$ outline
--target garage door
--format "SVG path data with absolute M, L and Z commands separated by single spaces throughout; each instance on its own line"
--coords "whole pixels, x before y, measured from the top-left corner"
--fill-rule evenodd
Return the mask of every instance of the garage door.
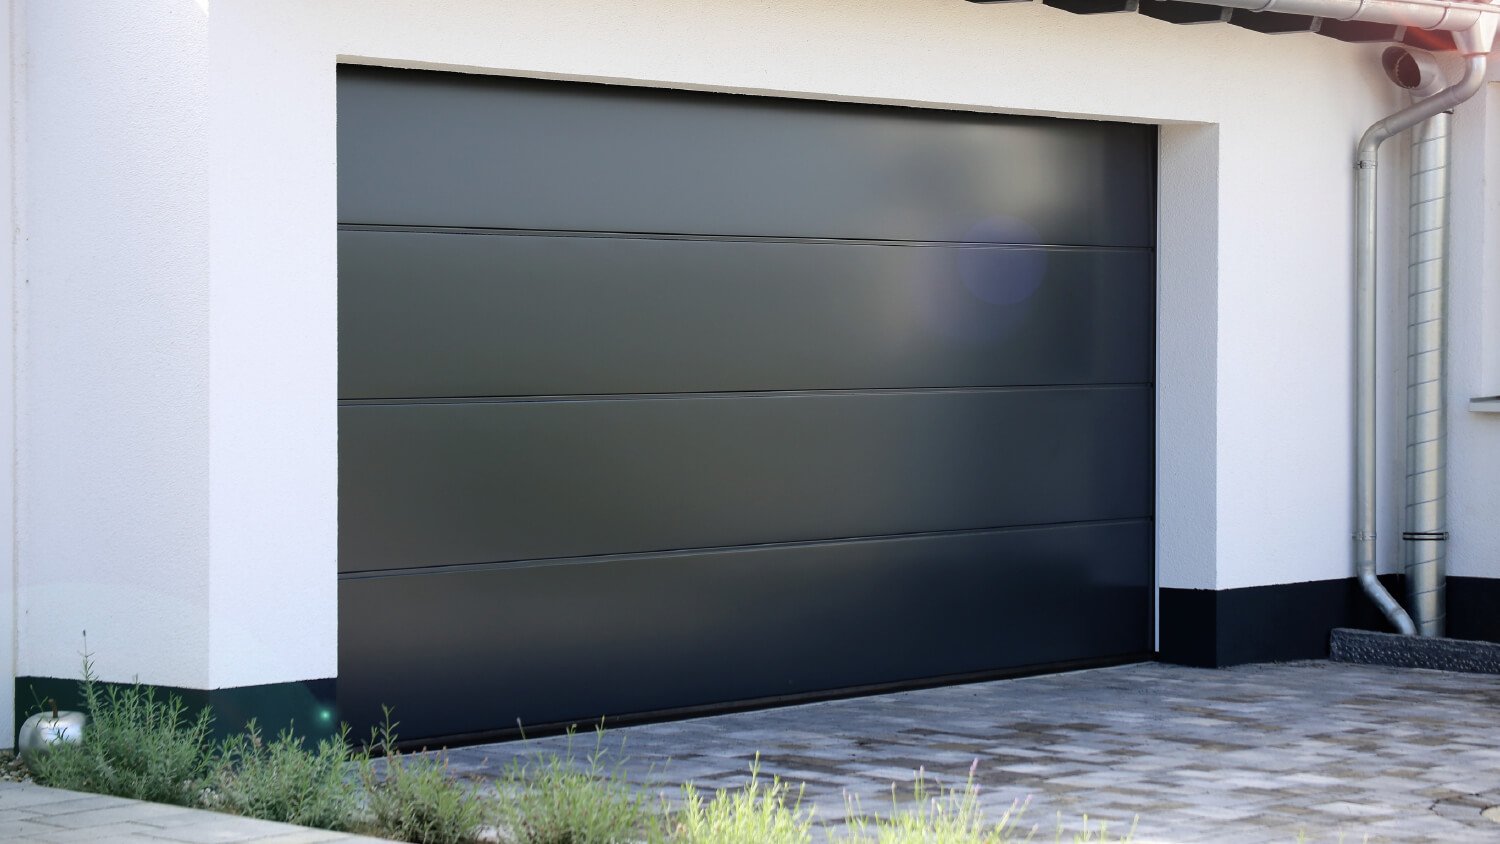
M 358 730 L 392 705 L 407 737 L 452 738 L 616 716 L 659 714 L 1138 657 L 1151 651 L 1153 552 L 1154 131 L 1152 127 L 352 67 L 339 74 L 340 707 Z

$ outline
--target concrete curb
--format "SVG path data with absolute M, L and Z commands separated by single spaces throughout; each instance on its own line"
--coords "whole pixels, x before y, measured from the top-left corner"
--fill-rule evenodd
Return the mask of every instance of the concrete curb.
M 1500 644 L 1486 642 L 1439 638 L 1425 638 L 1388 633 L 1339 628 L 1332 631 L 1330 659 L 1337 662 L 1409 668 L 1420 668 L 1467 673 L 1500 674 Z
M 242 817 L 203 810 L 51 788 L 31 783 L 0 782 L 0 840 L 49 844 L 68 842 L 146 842 L 186 844 L 229 844 L 233 842 L 254 842 L 258 844 L 379 844 L 385 840 Z

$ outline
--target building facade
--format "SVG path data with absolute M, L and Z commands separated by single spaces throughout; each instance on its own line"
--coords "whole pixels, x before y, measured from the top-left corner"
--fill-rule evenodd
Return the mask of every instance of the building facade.
M 513 723 L 513 710 L 473 699 L 491 687 L 410 675 L 411 665 L 463 663 L 479 645 L 422 635 L 443 628 L 510 632 L 517 655 L 584 628 L 598 641 L 659 620 L 627 589 L 611 628 L 595 628 L 598 604 L 569 599 L 566 583 L 518 599 L 511 583 L 496 588 L 516 627 L 495 626 L 459 571 L 422 572 L 382 533 L 393 502 L 349 510 L 382 485 L 406 486 L 409 506 L 434 490 L 432 476 L 404 481 L 357 435 L 374 399 L 413 399 L 393 386 L 351 389 L 352 346 L 340 341 L 390 314 L 349 289 L 351 268 L 385 261 L 348 243 L 405 225 L 536 234 L 662 232 L 653 222 L 574 222 L 569 213 L 602 205 L 586 193 L 595 182 L 567 183 L 568 163 L 521 162 L 516 172 L 553 174 L 519 206 L 586 192 L 556 218 L 424 217 L 419 193 L 435 208 L 506 206 L 483 185 L 465 199 L 465 178 L 422 176 L 456 155 L 400 157 L 413 144 L 484 149 L 464 113 L 422 109 L 471 90 L 501 111 L 519 96 L 526 127 L 554 118 L 557 99 L 601 95 L 617 106 L 581 107 L 589 126 L 642 132 L 625 121 L 659 106 L 663 145 L 714 113 L 772 108 L 766 143 L 823 156 L 802 178 L 816 182 L 862 141 L 862 120 L 907 120 L 967 142 L 993 123 L 1042 135 L 1028 150 L 1066 174 L 1073 153 L 1085 185 L 1149 185 L 1136 204 L 1093 207 L 1086 189 L 1074 215 L 1091 222 L 1059 242 L 1032 218 L 1021 238 L 974 234 L 975 246 L 1083 246 L 1131 249 L 1149 276 L 1148 387 L 1140 410 L 1094 407 L 1099 432 L 1143 423 L 1131 512 L 1004 517 L 1002 526 L 1133 521 L 1143 525 L 1149 567 L 1131 583 L 1140 642 L 1090 652 L 1021 652 L 1006 664 L 944 665 L 752 686 L 719 700 L 683 698 L 619 704 L 622 716 L 1076 663 L 1081 657 L 1163 659 L 1210 666 L 1325 654 L 1328 630 L 1341 625 L 1381 626 L 1353 584 L 1353 145 L 1367 126 L 1407 103 L 1379 62 L 1385 45 L 1224 25 L 1176 26 L 1140 14 L 1080 15 L 1037 3 L 1003 5 L 931 0 L 154 0 L 149 3 L 9 2 L 0 655 L 16 680 L 15 712 L 0 707 L 1 736 L 31 707 L 33 692 L 77 677 L 84 636 L 105 680 L 134 678 L 197 693 L 230 712 L 345 718 L 419 682 L 453 698 L 430 705 L 475 712 L 418 730 L 432 737 L 481 734 Z M 1500 394 L 1500 81 L 1457 109 L 1454 119 L 1448 404 L 1449 407 L 1449 633 L 1494 639 L 1500 589 L 1500 416 L 1475 398 Z M 1379 539 L 1381 573 L 1400 572 L 1405 408 L 1406 157 L 1405 140 L 1388 143 L 1381 161 Z M 481 549 L 433 560 L 433 568 L 848 538 L 800 533 L 719 541 L 670 533 L 700 512 L 665 520 L 662 535 L 617 545 L 568 546 L 570 535 L 488 560 Z M 700 672 L 745 643 L 722 644 L 720 630 L 750 630 L 782 649 L 777 630 L 818 631 L 786 617 L 787 607 L 747 596 L 742 616 L 721 627 L 676 630 L 685 645 L 677 673 Z M 946 243 L 946 234 L 861 228 L 857 202 L 825 234 L 814 221 L 788 236 L 798 241 L 863 240 Z M 481 514 L 441 529 L 448 507 L 429 513 L 426 531 L 445 537 L 514 530 Z M 964 533 L 979 521 L 858 528 L 860 536 Z M 688 186 L 749 165 L 704 154 Z M 378 338 L 360 337 L 371 379 L 392 377 Z M 946 635 L 987 636 L 983 602 Z M 955 384 L 800 384 L 799 389 L 947 388 Z M 698 243 L 691 202 L 665 242 Z M 339 559 L 360 536 L 373 536 L 361 554 L 391 554 L 387 565 Z M 1137 463 L 1100 462 L 1076 477 L 1096 484 Z M 1138 142 L 1143 158 L 1100 172 L 1100 160 Z M 544 491 L 479 494 L 524 510 Z M 817 210 L 816 196 L 787 196 L 785 220 Z M 998 561 L 1046 558 L 1055 545 L 993 553 Z M 701 389 L 756 394 L 786 385 L 731 383 Z M 410 445 L 418 435 L 383 428 L 374 441 Z M 583 441 L 634 423 L 592 421 Z M 422 597 L 427 575 L 450 578 L 438 598 Z M 380 158 L 365 141 L 408 133 Z M 452 478 L 480 457 L 462 456 L 435 478 Z M 527 349 L 549 360 L 546 325 Z M 541 649 L 554 664 L 590 652 Z M 377 580 L 393 590 L 386 599 L 361 598 Z M 941 164 L 945 140 L 916 148 Z M 620 388 L 634 395 L 676 391 L 649 384 Z M 674 639 L 673 623 L 635 646 Z M 578 387 L 578 395 L 613 394 L 614 386 Z M 1069 141 L 1075 131 L 1106 131 L 1093 141 Z M 1055 197 L 1044 189 L 1030 201 L 1047 209 Z

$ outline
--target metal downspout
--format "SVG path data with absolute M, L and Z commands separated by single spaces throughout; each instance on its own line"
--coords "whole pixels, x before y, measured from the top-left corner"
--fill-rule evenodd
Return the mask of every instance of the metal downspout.
M 1487 64 L 1484 53 L 1467 55 L 1464 76 L 1455 84 L 1375 123 L 1365 132 L 1359 144 L 1356 162 L 1356 353 L 1355 496 L 1356 500 L 1355 541 L 1355 567 L 1362 588 L 1403 635 L 1414 635 L 1418 631 L 1411 618 L 1377 579 L 1375 547 L 1376 499 L 1375 389 L 1376 385 L 1376 185 L 1378 149 L 1386 139 L 1453 108 L 1473 96 L 1483 86 Z
M 1439 637 L 1445 634 L 1446 528 L 1446 345 L 1448 205 L 1452 113 L 1445 110 L 1414 128 L 1411 149 L 1408 303 L 1406 458 L 1406 528 L 1403 535 L 1407 605 L 1420 636 Z

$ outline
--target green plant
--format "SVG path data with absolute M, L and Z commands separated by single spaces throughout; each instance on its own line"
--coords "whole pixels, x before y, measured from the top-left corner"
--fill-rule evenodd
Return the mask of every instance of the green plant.
M 586 766 L 580 769 L 573 754 L 574 731 L 570 730 L 565 755 L 540 755 L 524 763 L 513 759 L 500 783 L 499 818 L 503 839 L 522 844 L 618 844 L 637 841 L 653 833 L 660 820 L 641 794 L 626 781 L 618 767 L 610 771 L 604 766 L 603 724 L 596 728 L 595 750 L 587 757 Z
M 475 840 L 491 809 L 486 799 L 450 776 L 446 756 L 406 755 L 398 749 L 394 724 L 387 709 L 384 723 L 372 733 L 371 745 L 384 755 L 383 767 L 368 759 L 362 766 L 362 777 L 370 820 L 376 834 L 418 844 L 461 844 Z
M 733 791 L 719 790 L 706 800 L 691 783 L 682 786 L 682 807 L 669 815 L 669 839 L 680 844 L 811 844 L 814 811 L 802 808 L 803 786 L 794 793 L 787 784 L 775 777 L 767 787 L 759 777 L 759 754 L 751 765 L 751 776 L 747 785 Z
M 1071 839 L 1074 844 L 1107 844 L 1112 841 L 1129 842 L 1133 839 L 1139 817 L 1134 818 L 1130 828 L 1123 837 L 1116 839 L 1110 837 L 1107 825 L 1103 820 L 1099 821 L 1097 828 L 1091 829 L 1088 815 L 1084 814 L 1082 820 L 1082 827 L 1080 831 L 1071 834 Z M 1064 835 L 1070 834 L 1064 829 L 1061 819 L 1059 817 L 1057 840 L 1061 841 Z
M 57 744 L 30 765 L 33 777 L 44 785 L 180 805 L 200 805 L 247 816 L 336 830 L 358 830 L 418 844 L 463 844 L 477 840 L 488 822 L 496 819 L 498 836 L 518 844 L 811 844 L 815 812 L 802 806 L 803 792 L 773 777 L 768 786 L 760 777 L 760 757 L 755 757 L 746 786 L 705 796 L 691 782 L 681 787 L 681 808 L 657 814 L 617 768 L 605 769 L 602 723 L 585 766 L 576 765 L 570 731 L 565 756 L 539 756 L 527 763 L 512 762 L 499 786 L 498 802 L 450 776 L 446 755 L 402 754 L 389 710 L 366 750 L 356 750 L 347 741 L 347 729 L 310 747 L 288 727 L 267 743 L 254 721 L 214 752 L 207 743 L 213 717 L 206 709 L 191 717 L 182 699 L 136 682 L 129 685 L 103 684 L 94 675 L 92 655 L 85 651 L 80 692 L 90 719 L 81 742 Z M 1033 840 L 1038 828 L 1021 826 L 1027 803 L 1015 803 L 992 822 L 985 816 L 974 779 L 977 760 L 962 788 L 933 787 L 919 768 L 906 807 L 893 784 L 889 815 L 865 817 L 856 800 L 849 800 L 847 829 L 828 837 L 851 844 L 1002 844 Z M 1066 830 L 1059 815 L 1054 841 L 1090 844 L 1130 840 L 1135 829 L 1115 840 L 1102 822 L 1092 829 L 1086 814 L 1081 832 Z
M 89 720 L 81 742 L 55 744 L 29 766 L 39 783 L 56 787 L 179 805 L 196 805 L 210 767 L 208 739 L 212 717 L 206 708 L 191 718 L 183 701 L 173 694 L 159 700 L 155 688 L 135 682 L 127 686 L 100 683 L 94 673 L 91 653 L 83 654 L 83 676 L 79 688 Z
M 251 720 L 244 733 L 227 739 L 220 749 L 211 791 L 203 802 L 209 808 L 257 818 L 335 830 L 347 830 L 358 824 L 360 807 L 360 783 L 354 774 L 364 755 L 353 750 L 347 740 L 347 728 L 311 748 L 288 727 L 272 741 L 264 742 L 258 724 Z
M 902 809 L 895 783 L 891 789 L 891 811 L 889 816 L 870 818 L 863 813 L 857 799 L 845 798 L 851 831 L 845 840 L 853 844 L 902 844 L 919 841 L 934 844 L 1004 844 L 1024 835 L 1028 841 L 1036 829 L 1022 830 L 1019 826 L 1025 803 L 1014 805 L 992 824 L 981 809 L 971 767 L 970 776 L 963 790 L 938 787 L 934 793 L 926 778 L 925 770 L 919 769 L 912 785 L 912 798 L 914 806 Z
M 925 770 L 919 769 L 912 785 L 912 806 L 901 809 L 896 786 L 892 786 L 891 811 L 888 816 L 870 818 L 861 813 L 857 799 L 847 799 L 850 833 L 840 841 L 850 844 L 1007 844 L 1033 841 L 1039 827 L 1022 825 L 1029 801 L 1016 801 L 996 819 L 990 821 L 979 802 L 980 791 L 975 781 L 978 763 L 976 758 L 962 787 L 929 786 Z M 1084 814 L 1082 830 L 1075 833 L 1066 829 L 1059 814 L 1054 837 L 1055 843 L 1070 840 L 1076 844 L 1106 844 L 1111 841 L 1106 824 L 1102 822 L 1092 829 L 1088 816 Z M 1134 829 L 1130 833 L 1117 841 L 1129 841 Z

